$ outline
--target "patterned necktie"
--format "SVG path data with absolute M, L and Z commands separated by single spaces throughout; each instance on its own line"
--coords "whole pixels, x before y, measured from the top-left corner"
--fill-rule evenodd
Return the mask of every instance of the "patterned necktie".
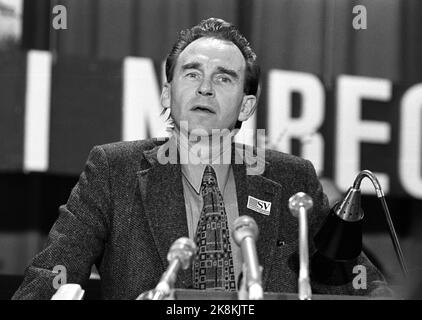
M 235 279 L 232 254 L 230 242 L 230 237 L 226 213 L 222 196 L 218 188 L 216 175 L 212 167 L 207 165 L 205 169 L 200 191 L 203 198 L 203 206 L 197 228 L 196 235 L 196 243 L 198 247 L 198 253 L 193 264 L 193 283 L 195 289 L 217 289 L 231 291 L 235 291 Z

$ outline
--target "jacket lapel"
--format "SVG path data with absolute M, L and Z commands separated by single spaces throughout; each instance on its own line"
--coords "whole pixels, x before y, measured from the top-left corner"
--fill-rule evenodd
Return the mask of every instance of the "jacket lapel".
M 183 192 L 182 176 L 180 164 L 159 164 L 157 160 L 157 153 L 159 146 L 144 152 L 145 157 L 152 167 L 137 173 L 142 198 L 142 202 L 155 244 L 161 258 L 164 269 L 168 267 L 167 255 L 170 248 L 174 241 L 181 237 L 189 237 L 187 223 L 185 203 Z M 176 286 L 179 287 L 190 287 L 192 282 L 190 269 L 179 273 Z
M 270 274 L 272 262 L 276 253 L 276 243 L 279 236 L 280 214 L 280 205 L 283 192 L 281 185 L 260 175 L 247 175 L 245 164 L 232 164 L 235 179 L 239 216 L 243 215 L 247 215 L 253 218 L 257 223 L 259 230 L 258 239 L 256 245 L 260 265 L 265 267 L 262 274 L 263 286 L 265 290 L 269 274 Z M 270 214 L 266 215 L 247 208 L 248 196 L 251 196 L 260 200 L 271 202 L 271 207 Z

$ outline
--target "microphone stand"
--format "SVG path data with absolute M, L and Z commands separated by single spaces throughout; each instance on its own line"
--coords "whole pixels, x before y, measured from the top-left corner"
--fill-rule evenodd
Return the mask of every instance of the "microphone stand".
M 309 269 L 309 259 L 308 236 L 307 211 L 302 205 L 299 210 L 299 214 L 300 216 L 299 221 L 302 221 L 299 224 L 300 243 L 302 243 L 300 253 L 300 259 L 299 282 L 299 300 L 311 300 L 311 291 Z
M 262 268 L 259 264 L 255 243 L 258 236 L 258 227 L 254 219 L 248 216 L 241 216 L 234 221 L 234 229 L 232 235 L 235 242 L 241 248 L 242 256 L 244 261 L 242 267 L 243 271 L 243 275 L 238 294 L 238 299 L 243 300 L 247 296 L 249 300 L 261 300 L 264 298 L 264 294 L 262 286 Z
M 242 277 L 240 281 L 238 293 L 238 300 L 260 300 L 264 299 L 264 294 L 262 286 L 258 282 L 254 281 L 246 263 L 242 263 Z M 260 278 L 263 270 L 262 266 L 258 266 L 259 270 L 259 276 Z
M 170 261 L 168 268 L 162 276 L 159 283 L 155 289 L 152 296 L 152 300 L 162 300 L 172 296 L 174 283 L 176 282 L 176 275 L 181 267 L 181 262 L 177 259 Z
M 299 298 L 301 300 L 311 300 L 312 296 L 312 292 L 310 283 L 309 266 L 308 232 L 307 211 L 312 208 L 313 202 L 310 196 L 303 192 L 299 192 L 292 196 L 289 200 L 289 208 L 293 215 L 299 219 L 299 260 L 300 264 L 298 284 Z
M 169 261 L 169 265 L 165 272 L 162 275 L 159 282 L 155 288 L 147 291 L 138 296 L 135 300 L 156 300 L 173 299 L 174 287 L 177 275 L 180 269 L 185 270 L 191 265 L 192 260 L 193 260 L 197 250 L 196 244 L 190 239 L 185 237 L 181 237 L 174 242 L 170 248 L 166 259 Z

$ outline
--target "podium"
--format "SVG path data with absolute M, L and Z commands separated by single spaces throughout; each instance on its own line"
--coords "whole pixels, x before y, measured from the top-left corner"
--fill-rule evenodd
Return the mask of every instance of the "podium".
M 214 291 L 209 290 L 205 291 L 201 290 L 185 289 L 174 289 L 174 299 L 177 300 L 235 300 L 239 301 L 237 292 Z M 312 294 L 312 300 L 395 300 L 391 297 L 374 297 L 362 296 L 340 295 L 330 295 Z M 298 293 L 273 293 L 269 292 L 264 294 L 264 300 L 298 300 Z M 243 301 L 249 301 L 248 299 Z

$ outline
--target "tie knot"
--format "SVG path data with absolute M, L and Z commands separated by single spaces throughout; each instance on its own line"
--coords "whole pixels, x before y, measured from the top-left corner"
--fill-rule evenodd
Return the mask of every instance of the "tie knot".
M 202 185 L 215 185 L 217 184 L 217 180 L 215 172 L 211 165 L 207 165 L 204 171 L 202 182 Z

